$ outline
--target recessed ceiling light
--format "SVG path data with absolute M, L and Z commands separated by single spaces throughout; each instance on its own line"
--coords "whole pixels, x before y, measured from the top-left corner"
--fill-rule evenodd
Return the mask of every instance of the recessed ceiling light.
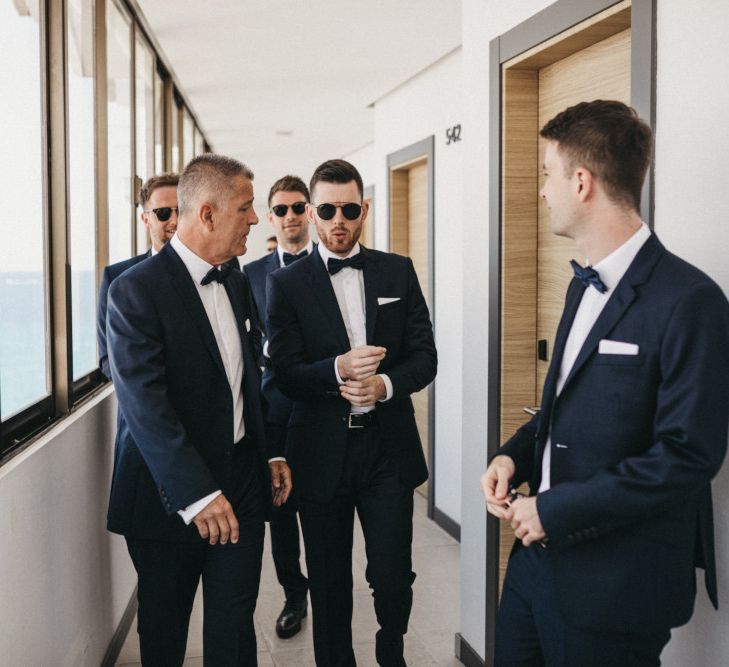
M 275 135 L 280 136 L 290 136 L 293 134 L 293 130 L 277 130 L 276 132 L 275 130 Z

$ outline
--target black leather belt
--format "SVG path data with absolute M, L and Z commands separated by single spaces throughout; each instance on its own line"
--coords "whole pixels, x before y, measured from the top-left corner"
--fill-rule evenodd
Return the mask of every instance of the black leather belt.
M 344 418 L 347 423 L 349 429 L 358 428 L 364 428 L 376 424 L 376 417 L 374 409 L 373 411 L 362 413 L 351 413 Z

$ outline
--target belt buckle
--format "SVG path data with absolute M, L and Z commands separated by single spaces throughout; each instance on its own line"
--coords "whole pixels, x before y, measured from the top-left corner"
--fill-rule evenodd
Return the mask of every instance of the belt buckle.
M 353 424 L 352 419 L 353 416 L 360 414 L 361 413 L 349 413 L 348 418 L 348 427 L 349 429 L 358 428 L 364 428 L 364 425 L 362 424 L 359 425 Z

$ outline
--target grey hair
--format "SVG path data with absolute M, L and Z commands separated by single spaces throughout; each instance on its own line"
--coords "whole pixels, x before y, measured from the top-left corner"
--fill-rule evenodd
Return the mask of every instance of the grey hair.
M 177 191 L 179 214 L 191 209 L 205 197 L 209 197 L 216 205 L 220 205 L 226 198 L 232 179 L 239 176 L 252 180 L 254 175 L 250 168 L 238 160 L 222 155 L 211 153 L 205 153 L 196 157 L 188 163 L 179 179 Z

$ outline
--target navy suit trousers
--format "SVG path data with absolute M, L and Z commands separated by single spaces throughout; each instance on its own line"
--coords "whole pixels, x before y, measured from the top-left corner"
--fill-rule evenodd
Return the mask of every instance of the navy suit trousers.
M 660 665 L 660 653 L 670 639 L 670 628 L 657 632 L 646 633 L 638 632 L 622 633 L 583 629 L 566 624 L 556 602 L 555 584 L 550 565 L 548 551 L 537 544 L 526 548 L 518 547 L 510 558 L 501 596 L 496 626 L 494 667 L 656 667 Z

